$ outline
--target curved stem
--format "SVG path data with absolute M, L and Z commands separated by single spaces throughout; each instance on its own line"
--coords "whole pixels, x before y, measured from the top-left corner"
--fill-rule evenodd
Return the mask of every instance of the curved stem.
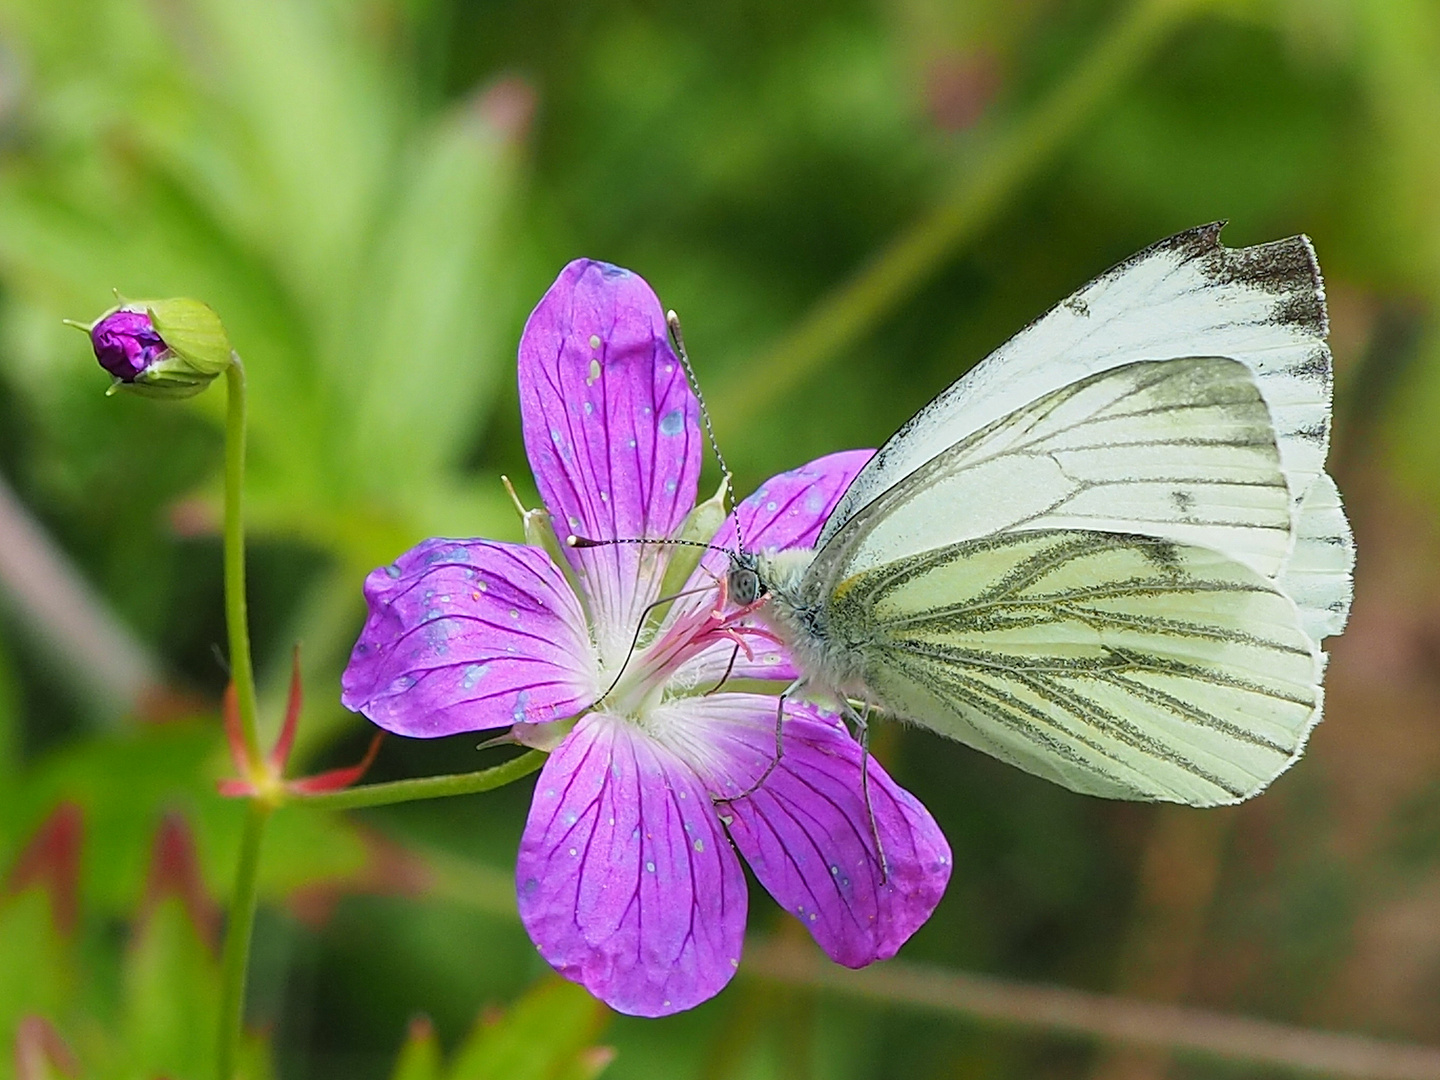
M 352 809 L 489 791 L 524 777 L 538 770 L 548 756 L 540 751 L 532 750 L 497 766 L 476 772 L 401 780 L 311 795 L 293 795 L 283 804 L 333 810 Z
M 217 1080 L 233 1080 L 243 1021 L 247 968 L 257 902 L 257 886 L 261 844 L 271 807 L 259 799 L 251 799 L 248 805 L 234 889 L 229 911 L 222 963 L 222 980 L 217 1053 Z
M 963 244 L 987 226 L 1020 188 L 1076 134 L 1096 110 L 1133 75 L 1181 19 L 1202 9 L 1207 0 L 1135 0 L 1077 67 L 1020 121 L 1001 134 L 976 163 L 968 163 L 960 179 L 938 202 L 846 281 L 828 293 L 780 340 L 740 370 L 711 398 L 712 414 L 726 418 L 754 408 L 753 372 L 765 372 L 768 399 L 776 400 L 874 327 Z
M 224 559 L 225 602 L 231 671 L 248 759 L 252 764 L 260 761 L 257 731 L 255 686 L 248 628 L 245 577 L 245 554 L 243 512 L 243 492 L 246 439 L 246 384 L 244 368 L 238 355 L 232 354 L 232 362 L 226 370 L 227 398 L 225 462 Z

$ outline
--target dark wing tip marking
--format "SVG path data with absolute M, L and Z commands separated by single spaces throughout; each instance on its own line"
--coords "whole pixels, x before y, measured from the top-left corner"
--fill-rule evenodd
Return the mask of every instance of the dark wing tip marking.
M 1302 234 L 1246 248 L 1227 248 L 1218 244 L 1218 230 L 1212 249 L 1203 253 L 1200 269 L 1209 281 L 1219 285 L 1238 284 L 1263 290 L 1276 296 L 1277 302 L 1271 316 L 1271 322 L 1301 329 L 1321 340 L 1329 333 L 1323 280 L 1315 253 L 1309 238 Z
M 1083 293 L 1096 284 L 1110 281 L 1125 274 L 1139 264 L 1158 254 L 1172 254 L 1182 263 L 1223 249 L 1219 241 L 1219 234 L 1228 221 L 1220 220 L 1186 230 L 1158 240 L 1122 260 L 1100 274 L 1077 292 Z
M 1323 340 L 1329 331 L 1322 275 L 1310 239 L 1302 234 L 1246 248 L 1229 248 L 1220 243 L 1220 234 L 1227 221 L 1221 220 L 1189 229 L 1159 240 L 1111 267 L 1061 305 L 1081 314 L 1074 302 L 1095 283 L 1111 281 L 1156 255 L 1167 255 L 1180 264 L 1199 259 L 1199 269 L 1209 281 L 1217 285 L 1240 284 L 1275 294 L 1277 302 L 1271 318 L 1274 323 L 1297 327 Z
M 1288 295 L 1278 303 L 1271 317 L 1271 321 L 1280 325 L 1297 327 L 1318 338 L 1324 338 L 1328 332 L 1328 317 L 1322 292 L 1316 291 L 1301 292 Z

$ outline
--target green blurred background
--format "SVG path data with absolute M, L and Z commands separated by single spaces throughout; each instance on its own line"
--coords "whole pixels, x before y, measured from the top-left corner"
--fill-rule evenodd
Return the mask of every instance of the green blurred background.
M 0 1077 L 19 1016 L 45 1015 L 97 1076 L 202 1076 L 214 976 L 202 895 L 156 904 L 166 834 L 191 838 L 210 905 L 226 895 L 241 811 L 211 794 L 226 766 L 215 708 L 224 682 L 218 506 L 219 392 L 182 407 L 102 394 L 107 382 L 63 317 L 89 319 L 123 295 L 196 295 L 219 310 L 251 372 L 251 612 L 272 724 L 291 642 L 304 640 L 308 700 L 299 753 L 307 770 L 354 760 L 370 732 L 338 706 L 338 673 L 359 625 L 362 574 L 431 534 L 518 536 L 498 475 L 533 493 L 520 443 L 512 364 L 522 320 L 565 261 L 583 254 L 634 268 L 677 310 L 740 488 L 832 449 L 876 445 L 925 401 L 1025 323 L 1108 265 L 1170 232 L 1224 217 L 1233 247 L 1308 232 L 1325 269 L 1338 380 L 1334 468 L 1359 536 L 1356 614 L 1332 652 L 1326 718 L 1300 764 L 1251 805 L 1209 813 L 1105 803 L 1073 795 L 922 732 L 885 729 L 877 753 L 933 811 L 954 847 L 956 872 L 940 910 L 901 955 L 914 961 L 1440 1044 L 1440 333 L 1440 5 L 1426 0 L 715 0 L 531 0 L 0 0 L 0 563 L 0 867 L 9 867 L 60 803 L 81 808 L 78 920 L 70 930 L 12 871 L 0 912 Z M 529 782 L 492 794 L 341 817 L 283 810 L 267 843 L 249 1014 L 285 1078 L 389 1077 L 412 1016 L 427 1015 L 447 1051 L 545 972 L 514 917 L 509 878 Z M 583 1012 L 575 1039 L 616 1047 L 607 1077 L 1196 1079 L 1277 1074 L 1181 1054 L 1139 1053 L 786 988 L 742 975 L 721 997 L 687 1015 L 647 1022 Z M 483 767 L 470 738 L 384 745 L 372 779 Z M 787 935 L 786 921 L 757 888 L 751 930 Z

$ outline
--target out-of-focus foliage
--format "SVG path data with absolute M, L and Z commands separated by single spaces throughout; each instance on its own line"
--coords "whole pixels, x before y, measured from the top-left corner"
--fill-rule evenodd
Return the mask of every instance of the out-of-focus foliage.
M 803 0 L 790 3 L 460 0 L 0 0 L 0 470 L 63 548 L 174 673 L 185 720 L 103 733 L 19 618 L 0 620 L 0 861 L 10 867 L 40 824 L 67 800 L 85 813 L 76 936 L 56 937 L 43 893 L 25 888 L 0 904 L 0 1050 L 22 1016 L 44 1016 L 87 1064 L 100 1046 L 161 1045 L 205 1002 L 208 953 L 173 900 L 139 921 L 153 834 L 169 812 L 189 820 L 207 894 L 224 896 L 238 846 L 239 808 L 212 795 L 224 762 L 212 700 L 224 682 L 216 510 L 219 392 L 181 407 L 103 397 L 105 379 L 61 317 L 91 318 L 122 294 L 199 296 L 218 309 L 247 365 L 252 389 L 251 606 L 261 658 L 307 643 L 304 755 L 354 761 L 364 735 L 337 707 L 337 670 L 358 626 L 361 573 L 430 534 L 516 536 L 497 474 L 528 486 L 513 391 L 513 349 L 526 312 L 566 260 L 586 254 L 636 268 L 677 310 L 741 491 L 816 454 L 877 442 L 988 350 L 1104 267 L 1165 234 L 1223 217 L 1233 246 L 1308 231 L 1326 272 L 1338 377 L 1336 471 L 1361 543 L 1355 619 L 1329 665 L 1327 715 L 1303 761 L 1253 804 L 1208 815 L 1086 801 L 920 732 L 881 728 L 875 749 L 934 812 L 954 847 L 956 871 L 943 907 L 906 950 L 908 958 L 1440 1043 L 1440 533 L 1440 8 L 1427 0 Z M 490 1070 L 519 1039 L 553 1053 L 534 1075 L 563 1077 L 595 1067 L 596 1014 L 566 986 L 524 993 L 544 971 L 510 910 L 507 878 L 529 795 L 518 789 L 342 819 L 282 810 L 267 837 L 249 1013 L 284 1078 L 386 1077 L 461 1077 L 476 1053 Z M 743 977 L 711 1005 L 665 1021 L 614 1020 L 612 1077 L 645 1078 L 1215 1077 L 1234 1074 L 1197 1060 L 1155 1064 L 1056 1041 L 771 988 Z M 785 375 L 787 333 L 943 203 L 977 181 L 1008 146 L 1022 165 L 974 200 L 963 242 L 928 247 L 919 271 L 795 382 Z M 1118 73 L 1119 85 L 1026 149 L 1013 143 L 1087 64 Z M 478 767 L 473 738 L 384 746 L 378 778 Z M 508 1022 L 471 1028 L 482 1008 L 517 1000 Z M 785 920 L 758 891 L 752 925 L 779 929 Z M 181 1080 L 194 1059 L 152 1057 Z M 168 1004 L 156 986 L 193 988 Z
M 608 1010 L 576 986 L 551 977 L 521 997 L 504 1016 L 483 1016 L 445 1064 L 433 1026 L 427 1021 L 414 1022 L 401 1053 L 391 1080 L 591 1080 L 605 1070 L 613 1055 L 607 1048 L 593 1046 L 593 1040 L 605 1024 Z
M 0 1060 L 0 1075 L 10 1080 L 38 1080 L 53 1074 L 84 1080 L 151 1080 L 156 1077 L 201 1078 L 213 1075 L 214 1040 L 220 999 L 219 911 L 198 871 L 196 841 L 183 816 L 167 813 L 156 830 L 141 896 L 125 909 L 124 942 L 118 950 L 81 929 L 77 907 L 90 891 L 78 888 L 75 860 L 98 839 L 85 833 L 86 814 L 74 803 L 62 803 L 21 854 L 0 908 L 0 1026 L 21 1050 Z M 485 1013 L 445 1065 L 432 1024 L 416 1019 L 395 1063 L 394 1080 L 594 1080 L 614 1056 L 594 1042 L 608 1021 L 608 1010 L 579 988 L 551 976 L 520 997 L 509 1010 Z M 268 1037 L 255 1033 L 243 1045 L 238 1080 L 267 1080 L 274 1076 Z
M 96 839 L 85 834 L 86 815 L 76 804 L 63 802 L 32 838 L 16 864 L 0 906 L 0 1020 L 17 1052 L 0 1060 L 0 1075 L 22 1080 L 61 1075 L 99 1080 L 205 1076 L 211 1072 L 220 980 L 216 941 L 219 915 L 195 872 L 193 838 L 183 818 L 170 814 L 157 828 L 142 895 L 130 908 L 120 948 L 94 932 L 95 920 L 80 918 L 88 891 L 79 887 L 77 859 Z M 247 1080 L 266 1080 L 273 1076 L 266 1039 L 252 1035 L 242 1048 L 240 1076 Z
M 375 536 L 457 525 L 457 505 L 475 501 L 446 483 L 495 391 L 503 365 L 502 314 L 514 305 L 513 289 L 498 271 L 515 175 L 515 101 L 525 90 L 505 84 L 439 110 L 421 111 L 403 70 L 365 47 L 364 12 L 270 0 L 172 5 L 64 0 L 55 4 L 7 4 L 3 13 L 19 78 L 9 120 L 26 153 L 10 159 L 0 190 L 0 259 L 13 286 L 7 298 L 11 375 L 49 425 L 69 422 L 58 392 L 78 376 L 79 340 L 61 341 L 52 314 L 63 309 L 89 315 L 114 288 L 130 296 L 203 295 L 222 315 L 247 362 L 253 386 L 251 520 L 256 530 L 303 538 L 366 565 L 388 550 Z

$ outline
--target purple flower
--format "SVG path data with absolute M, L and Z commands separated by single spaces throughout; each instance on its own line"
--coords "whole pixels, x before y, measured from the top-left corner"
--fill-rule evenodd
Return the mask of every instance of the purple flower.
M 686 587 L 703 591 L 678 601 L 631 646 L 672 562 L 695 550 L 651 544 L 564 550 L 560 566 L 539 546 L 440 538 L 423 543 L 366 580 L 370 615 L 344 675 L 344 703 L 392 732 L 433 736 L 579 718 L 553 751 L 539 776 L 519 853 L 516 882 L 520 915 L 539 951 L 555 968 L 622 1012 L 654 1017 L 693 1007 L 724 988 L 740 961 L 748 895 L 737 851 L 776 900 L 803 923 L 830 957 L 853 968 L 890 956 L 929 917 L 951 872 L 949 846 L 925 808 L 869 758 L 870 810 L 862 799 L 861 749 L 837 717 L 803 701 L 786 703 L 781 758 L 773 767 L 777 696 L 712 690 L 726 678 L 790 680 L 795 670 L 775 640 L 724 597 L 725 556 L 712 552 L 695 568 Z M 659 302 L 643 279 L 611 265 L 581 260 L 569 264 L 532 313 L 520 344 L 519 377 L 525 443 L 545 506 L 561 531 L 595 539 L 674 536 L 694 507 L 702 452 L 697 402 L 670 347 Z M 831 454 L 767 482 L 738 508 L 746 544 L 756 550 L 813 544 L 824 519 L 871 452 Z M 713 543 L 734 544 L 734 520 L 727 520 Z M 878 832 L 889 869 L 882 873 L 872 837 Z
M 119 309 L 103 317 L 89 331 L 96 358 L 103 368 L 121 382 L 130 383 L 168 352 L 168 347 L 156 330 L 148 314 L 144 312 Z

